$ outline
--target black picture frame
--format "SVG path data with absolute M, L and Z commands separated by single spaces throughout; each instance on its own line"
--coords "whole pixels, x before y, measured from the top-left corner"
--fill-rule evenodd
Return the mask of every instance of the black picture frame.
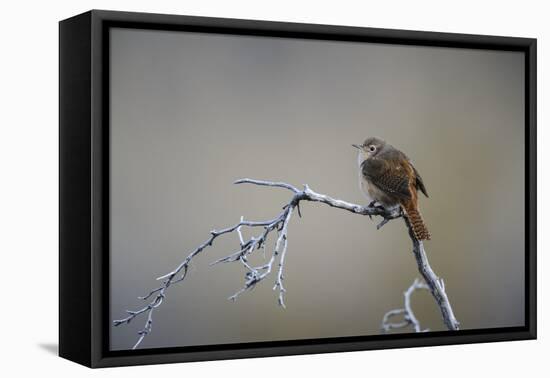
M 485 342 L 536 339 L 537 320 L 536 315 L 536 39 L 396 30 L 304 24 L 92 10 L 59 23 L 59 157 L 60 213 L 59 248 L 59 356 L 90 367 L 100 367 L 288 355 Z M 525 194 L 525 233 L 526 237 L 525 274 L 525 327 L 503 328 L 323 339 L 118 351 L 109 351 L 109 282 L 108 278 L 109 236 L 109 135 L 108 131 L 109 79 L 108 61 L 109 47 L 108 30 L 115 26 L 119 27 L 294 38 L 450 47 L 515 51 L 523 52 L 525 56 Z

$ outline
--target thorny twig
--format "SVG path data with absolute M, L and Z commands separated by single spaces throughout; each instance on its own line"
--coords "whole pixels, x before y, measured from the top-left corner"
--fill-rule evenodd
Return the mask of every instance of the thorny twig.
M 380 216 L 384 219 L 377 227 L 378 229 L 391 220 L 402 216 L 401 208 L 386 209 L 380 206 L 361 206 L 320 194 L 310 189 L 307 184 L 302 191 L 295 186 L 282 182 L 276 182 L 248 179 L 236 180 L 235 184 L 252 184 L 256 185 L 283 188 L 290 191 L 294 194 L 280 213 L 273 219 L 265 221 L 245 221 L 242 217 L 239 223 L 224 229 L 211 231 L 209 238 L 195 249 L 172 271 L 156 279 L 163 283 L 139 299 L 146 300 L 154 296 L 153 300 L 144 307 L 135 311 L 127 311 L 128 317 L 112 322 L 116 326 L 129 323 L 140 314 L 148 313 L 148 317 L 144 327 L 139 333 L 139 338 L 133 349 L 137 348 L 152 328 L 152 314 L 162 303 L 170 286 L 184 280 L 188 271 L 192 259 L 208 247 L 212 246 L 214 240 L 220 236 L 236 232 L 239 238 L 239 249 L 232 253 L 211 263 L 212 266 L 219 263 L 240 262 L 246 270 L 244 286 L 228 298 L 234 301 L 238 296 L 254 287 L 272 273 L 274 263 L 278 262 L 278 269 L 273 290 L 278 290 L 278 304 L 285 308 L 284 297 L 286 290 L 283 285 L 284 277 L 284 266 L 288 243 L 288 225 L 293 214 L 295 207 L 301 217 L 300 201 L 318 202 L 357 214 L 370 216 Z M 458 329 L 458 323 L 455 318 L 443 288 L 435 284 L 429 286 L 441 309 L 445 322 L 450 329 Z M 438 283 L 439 281 L 429 266 L 421 241 L 416 240 L 410 226 L 406 220 L 410 236 L 413 241 L 413 249 L 420 270 L 428 283 L 433 276 Z M 265 253 L 265 249 L 268 237 L 273 231 L 278 235 L 269 261 L 265 264 L 258 266 L 253 266 L 248 262 L 248 258 L 254 251 L 261 250 Z M 243 239 L 241 227 L 258 228 L 264 228 L 260 234 L 247 240 Z

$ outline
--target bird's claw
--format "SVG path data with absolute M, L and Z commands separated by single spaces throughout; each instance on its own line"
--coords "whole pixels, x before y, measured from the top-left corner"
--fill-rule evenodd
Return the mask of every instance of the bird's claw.
M 374 200 L 370 202 L 367 207 L 372 209 L 381 210 L 379 211 L 384 211 L 387 209 L 384 206 L 377 202 L 377 201 Z

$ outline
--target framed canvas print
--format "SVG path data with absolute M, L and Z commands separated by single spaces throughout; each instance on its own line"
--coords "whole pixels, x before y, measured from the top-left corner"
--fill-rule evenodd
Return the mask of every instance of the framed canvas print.
M 536 40 L 532 39 L 101 11 L 95 10 L 60 22 L 60 356 L 91 367 L 98 367 L 528 339 L 536 338 L 536 164 Z

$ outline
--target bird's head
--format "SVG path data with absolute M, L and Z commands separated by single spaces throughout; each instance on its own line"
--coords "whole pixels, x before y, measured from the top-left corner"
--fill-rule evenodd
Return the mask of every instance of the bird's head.
M 385 141 L 379 138 L 373 137 L 369 137 L 360 145 L 353 144 L 351 145 L 359 150 L 359 160 L 363 161 L 377 155 L 384 147 L 387 143 Z

